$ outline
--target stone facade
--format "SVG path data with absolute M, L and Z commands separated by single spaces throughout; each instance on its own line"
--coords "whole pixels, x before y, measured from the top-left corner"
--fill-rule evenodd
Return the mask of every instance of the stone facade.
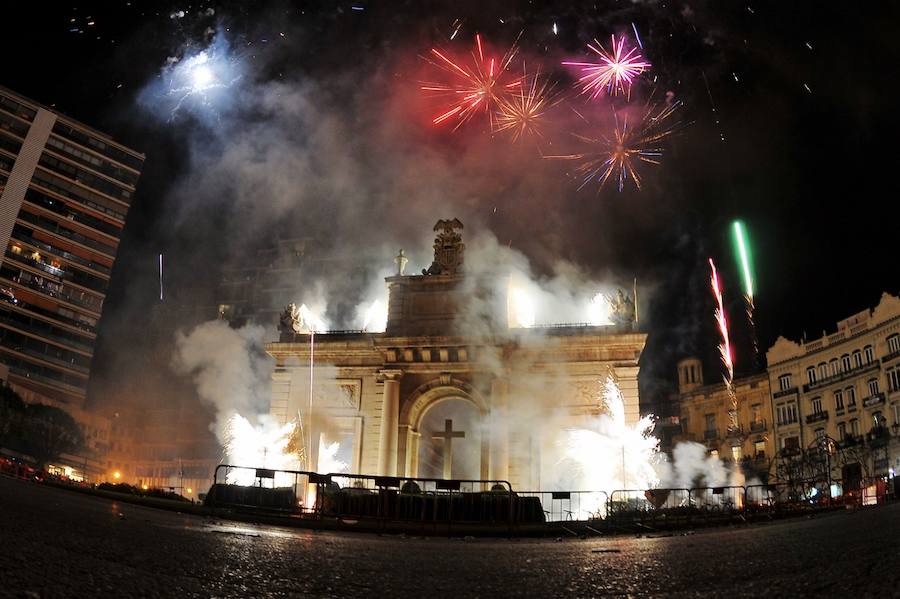
M 307 438 L 341 442 L 349 472 L 401 476 L 441 476 L 441 439 L 445 426 L 458 430 L 461 422 L 467 427 L 454 441 L 452 478 L 509 480 L 516 489 L 540 488 L 548 428 L 557 428 L 599 412 L 602 380 L 612 374 L 625 396 L 626 422 L 638 422 L 638 360 L 646 339 L 629 321 L 610 326 L 566 326 L 512 330 L 506 322 L 506 297 L 495 298 L 476 276 L 464 273 L 459 221 L 438 221 L 434 263 L 420 275 L 387 277 L 389 296 L 387 332 L 296 333 L 290 326 L 283 326 L 280 341 L 266 345 L 275 362 L 271 413 L 284 423 L 300 416 Z M 311 465 L 319 464 L 318 443 L 308 443 Z

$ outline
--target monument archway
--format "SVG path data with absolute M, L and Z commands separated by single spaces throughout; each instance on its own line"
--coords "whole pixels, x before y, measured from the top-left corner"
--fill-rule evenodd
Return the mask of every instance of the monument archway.
M 479 479 L 488 477 L 490 441 L 487 427 L 489 412 L 486 402 L 466 384 L 461 381 L 434 381 L 417 389 L 412 400 L 406 403 L 400 415 L 401 430 L 405 428 L 405 470 L 408 476 L 417 476 L 431 478 Z

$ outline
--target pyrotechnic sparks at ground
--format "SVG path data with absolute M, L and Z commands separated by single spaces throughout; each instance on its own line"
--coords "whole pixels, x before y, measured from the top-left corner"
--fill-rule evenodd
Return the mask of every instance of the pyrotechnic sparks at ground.
M 320 439 L 318 454 L 318 464 L 317 471 L 324 474 L 349 472 L 351 466 L 337 457 L 340 449 L 340 442 L 327 443 L 322 439 Z
M 493 126 L 494 113 L 498 111 L 500 99 L 514 89 L 522 85 L 522 80 L 509 74 L 509 67 L 517 52 L 517 45 L 513 44 L 500 59 L 490 57 L 489 52 L 483 43 L 480 35 L 475 35 L 476 44 L 471 53 L 471 61 L 455 61 L 446 50 L 431 48 L 431 56 L 425 59 L 446 73 L 451 79 L 451 83 L 426 83 L 421 85 L 421 89 L 439 96 L 452 98 L 450 106 L 433 118 L 432 122 L 437 125 L 450 121 L 455 122 L 454 130 L 479 113 L 487 114 Z
M 600 63 L 564 61 L 562 65 L 578 67 L 582 74 L 578 81 L 581 86 L 583 93 L 595 99 L 604 94 L 609 95 L 616 95 L 620 93 L 630 96 L 630 90 L 633 80 L 652 64 L 644 60 L 637 47 L 626 48 L 627 37 L 623 35 L 617 40 L 616 35 L 611 35 L 611 50 L 607 51 L 595 38 L 593 45 L 589 42 L 586 46 L 600 57 Z
M 709 257 L 709 263 L 711 270 L 711 287 L 717 305 L 714 315 L 722 342 L 718 347 L 725 372 L 723 377 L 731 402 L 731 409 L 729 413 L 730 421 L 729 430 L 737 430 L 737 400 L 733 385 L 734 370 L 733 359 L 727 320 L 724 308 L 722 288 L 713 259 Z
M 659 441 L 651 434 L 654 424 L 653 415 L 644 416 L 633 426 L 628 426 L 625 421 L 624 397 L 611 375 L 605 381 L 602 397 L 598 399 L 598 404 L 606 409 L 606 413 L 600 413 L 590 428 L 569 430 L 563 443 L 564 455 L 563 459 L 572 463 L 585 490 L 608 492 L 618 489 L 648 489 L 657 486 L 659 481 L 655 466 L 660 462 Z M 583 503 L 582 508 L 592 512 L 591 504 L 599 508 L 604 500 L 603 493 L 596 493 L 597 497 L 591 502 Z
M 255 427 L 245 418 L 237 413 L 228 420 L 226 433 L 225 454 L 232 465 L 245 467 L 228 471 L 227 483 L 249 486 L 255 484 L 255 468 L 279 470 L 299 469 L 302 456 L 288 449 L 294 442 L 294 438 L 297 433 L 297 423 L 290 423 L 280 426 L 265 423 Z M 293 483 L 293 477 L 282 473 L 285 478 L 282 482 L 276 475 L 275 486 Z
M 648 103 L 645 107 L 643 115 L 636 126 L 630 126 L 627 115 L 620 121 L 616 114 L 614 129 L 611 136 L 601 134 L 596 136 L 574 135 L 591 148 L 587 152 L 562 156 L 548 156 L 548 158 L 574 160 L 580 162 L 574 171 L 581 180 L 580 189 L 592 182 L 597 182 L 601 189 L 610 178 L 616 181 L 618 191 L 622 191 L 627 181 L 631 180 L 639 191 L 642 186 L 642 180 L 637 168 L 639 162 L 659 165 L 664 151 L 661 142 L 675 131 L 678 124 L 670 119 L 680 105 L 679 101 L 656 106 Z
M 544 117 L 549 110 L 558 103 L 560 97 L 553 93 L 552 87 L 546 79 L 542 80 L 539 72 L 529 75 L 523 65 L 523 75 L 521 79 L 521 84 L 507 94 L 498 97 L 496 118 L 494 124 L 494 132 L 500 132 L 507 131 L 512 133 L 513 141 L 517 141 L 525 136 L 542 137 L 541 126 Z

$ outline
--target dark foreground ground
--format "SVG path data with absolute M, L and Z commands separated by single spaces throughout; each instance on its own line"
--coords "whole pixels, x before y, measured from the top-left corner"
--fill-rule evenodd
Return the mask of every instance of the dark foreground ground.
M 900 597 L 900 504 L 859 511 L 834 513 L 816 518 L 668 536 L 620 537 L 601 539 L 484 540 L 402 537 L 320 532 L 229 522 L 136 506 L 0 477 L 0 595 L 26 597 L 170 596 L 487 597 L 524 596 L 563 597 L 631 596 L 700 597 L 822 596 L 831 597 Z

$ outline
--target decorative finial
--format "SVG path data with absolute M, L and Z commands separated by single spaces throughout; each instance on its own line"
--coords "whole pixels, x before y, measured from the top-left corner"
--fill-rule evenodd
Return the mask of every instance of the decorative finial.
M 400 249 L 398 255 L 394 259 L 395 264 L 397 264 L 397 276 L 403 276 L 405 268 L 408 262 L 408 258 L 404 254 L 404 250 Z

